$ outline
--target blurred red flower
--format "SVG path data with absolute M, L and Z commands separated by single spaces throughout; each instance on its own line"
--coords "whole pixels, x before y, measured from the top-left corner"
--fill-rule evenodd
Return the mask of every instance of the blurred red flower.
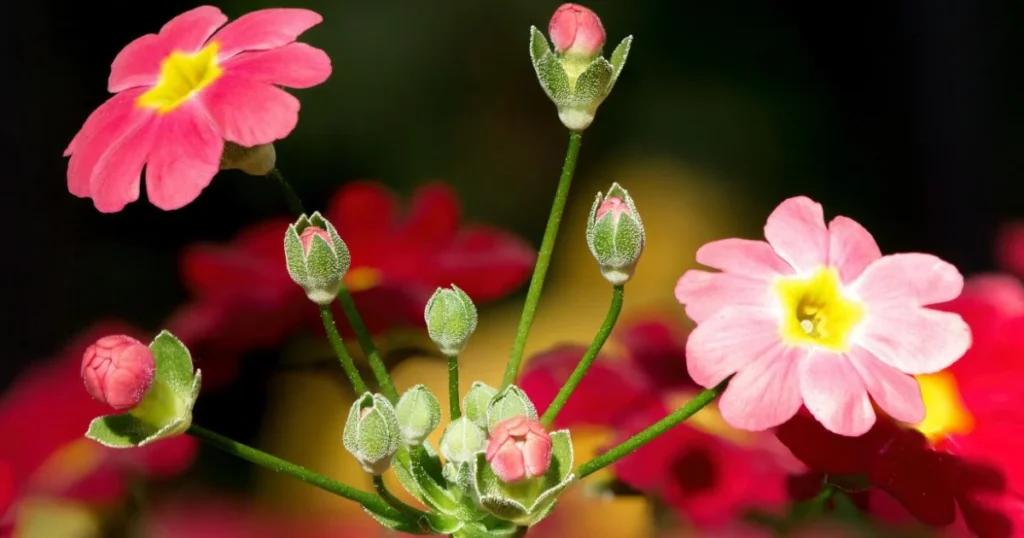
M 438 286 L 458 285 L 478 304 L 500 298 L 515 290 L 530 275 L 536 254 L 526 242 L 508 232 L 481 225 L 463 223 L 457 197 L 447 185 L 432 183 L 417 190 L 407 211 L 401 212 L 397 197 L 378 182 L 361 181 L 342 186 L 330 202 L 324 216 L 331 221 L 351 251 L 352 266 L 344 279 L 370 331 L 376 334 L 400 326 L 423 326 L 423 306 Z M 318 311 L 287 273 L 282 240 L 289 222 L 282 219 L 260 223 L 244 230 L 227 245 L 200 244 L 187 250 L 182 257 L 182 274 L 193 299 L 173 316 L 167 327 L 193 349 L 208 386 L 231 378 L 240 353 L 278 345 Z M 341 323 L 343 332 L 349 331 L 347 324 Z
M 98 503 L 114 501 L 124 494 L 129 479 L 135 476 L 158 478 L 174 475 L 188 467 L 197 452 L 196 441 L 187 435 L 164 440 L 139 449 L 121 450 L 108 448 L 88 439 L 84 435 L 92 418 L 109 413 L 109 407 L 92 399 L 85 389 L 80 373 L 82 355 L 86 348 L 100 337 L 111 334 L 126 334 L 138 337 L 140 331 L 119 323 L 101 323 L 73 340 L 55 357 L 31 366 L 20 375 L 0 400 L 0 439 L 6 440 L 0 444 L 0 527 L 16 524 L 18 500 L 33 496 L 54 496 Z
M 770 434 L 741 432 L 726 425 L 712 405 L 683 425 L 676 427 L 612 467 L 616 477 L 627 485 L 645 493 L 658 496 L 697 526 L 711 528 L 734 521 L 748 509 L 772 510 L 787 502 L 786 476 L 800 467 Z M 614 427 L 616 444 L 665 417 L 679 403 L 688 399 L 700 389 L 686 376 L 684 329 L 658 316 L 619 327 L 614 338 L 626 351 L 626 357 L 599 356 L 557 418 L 554 426 L 565 427 L 585 424 Z M 539 409 L 546 409 L 584 353 L 584 347 L 565 346 L 540 354 L 529 362 L 520 383 Z
M 903 425 L 886 417 L 863 436 L 854 438 L 831 434 L 804 413 L 777 429 L 779 439 L 813 470 L 837 476 L 840 482 L 856 476 L 864 488 L 871 487 L 884 491 L 922 522 L 937 526 L 952 524 L 956 520 L 980 537 L 1024 536 L 1024 438 L 1024 287 L 1017 279 L 1004 275 L 983 275 L 969 279 L 960 298 L 936 307 L 960 314 L 971 326 L 975 344 L 961 360 L 943 372 L 918 377 L 927 409 L 926 419 L 918 425 Z

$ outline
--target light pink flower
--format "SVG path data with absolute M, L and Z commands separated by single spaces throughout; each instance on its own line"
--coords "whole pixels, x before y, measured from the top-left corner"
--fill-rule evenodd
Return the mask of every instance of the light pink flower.
M 320 237 L 330 245 L 333 241 L 327 231 L 316 226 L 309 226 L 304 229 L 300 235 L 300 242 L 305 253 L 308 254 L 311 248 L 314 237 Z
M 828 430 L 852 437 L 867 432 L 876 421 L 871 399 L 896 420 L 918 424 L 926 415 L 920 389 L 912 375 L 935 373 L 957 361 L 971 345 L 971 331 L 960 315 L 924 308 L 959 296 L 964 279 L 955 267 L 930 254 L 908 253 L 883 256 L 871 235 L 855 221 L 839 215 L 826 226 L 821 205 L 803 196 L 785 200 L 767 219 L 764 241 L 726 239 L 706 244 L 696 253 L 697 261 L 722 272 L 688 271 L 679 281 L 674 292 L 690 317 L 699 324 L 687 342 L 687 366 L 692 379 L 704 387 L 713 387 L 735 373 L 719 404 L 723 418 L 734 427 L 757 431 L 777 426 L 792 417 L 803 404 Z
M 155 375 L 155 361 L 151 350 L 139 341 L 124 335 L 114 335 L 100 338 L 84 352 L 81 369 L 81 374 L 88 392 L 96 400 L 105 403 L 118 410 L 133 408 L 139 404 L 151 386 Z
M 606 33 L 598 16 L 592 10 L 577 4 L 567 3 L 562 5 L 557 9 L 549 23 L 549 34 L 557 52 L 590 57 L 599 54 L 606 40 Z
M 295 41 L 296 37 L 322 20 L 318 13 L 301 9 L 268 9 L 249 13 L 226 25 L 227 17 L 216 7 L 202 6 L 177 16 L 161 28 L 159 33 L 142 36 L 125 47 L 113 61 L 107 89 L 116 94 L 91 114 L 64 153 L 71 157 L 68 168 L 68 190 L 76 196 L 91 198 L 100 212 L 115 212 L 138 199 L 141 174 L 144 166 L 149 200 L 163 210 L 177 209 L 193 201 L 218 172 L 225 141 L 246 147 L 270 143 L 288 135 L 296 125 L 300 106 L 297 99 L 276 86 L 304 88 L 322 83 L 331 74 L 331 62 L 323 51 Z
M 542 425 L 523 416 L 516 416 L 497 424 L 491 432 L 486 452 L 486 458 L 495 474 L 505 483 L 513 483 L 525 479 L 541 476 L 547 471 L 550 465 L 552 452 L 552 442 L 549 435 Z

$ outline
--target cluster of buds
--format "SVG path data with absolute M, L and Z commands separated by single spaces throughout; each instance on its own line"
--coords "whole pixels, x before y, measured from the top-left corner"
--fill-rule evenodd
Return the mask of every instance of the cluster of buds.
M 584 131 L 592 122 L 597 109 L 611 91 L 625 64 L 633 37 L 626 37 L 614 50 L 609 60 L 601 56 L 606 38 L 602 23 L 594 12 L 580 5 L 568 3 L 563 5 L 556 11 L 549 24 L 549 32 L 554 48 L 553 52 L 542 33 L 535 27 L 531 28 L 530 52 L 535 70 L 542 87 L 558 109 L 559 117 L 565 126 L 574 131 Z
M 99 417 L 92 421 L 85 436 L 109 447 L 124 448 L 143 446 L 159 439 L 183 433 L 191 425 L 193 408 L 198 395 L 201 382 L 201 371 L 194 371 L 190 353 L 180 341 L 165 330 L 148 345 L 126 335 L 112 335 L 101 338 L 85 350 L 81 366 L 81 375 L 87 391 L 94 399 L 108 405 L 118 413 Z

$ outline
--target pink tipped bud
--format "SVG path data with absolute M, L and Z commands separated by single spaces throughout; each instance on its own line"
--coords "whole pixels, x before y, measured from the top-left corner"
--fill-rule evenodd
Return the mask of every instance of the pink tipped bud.
M 486 452 L 486 458 L 495 474 L 504 482 L 511 483 L 543 475 L 550 466 L 552 451 L 552 442 L 550 436 L 540 424 L 521 415 L 499 422 L 492 430 Z
M 318 236 L 325 240 L 328 244 L 332 244 L 332 240 L 328 232 L 321 228 L 314 226 L 307 226 L 302 232 L 300 236 L 300 241 L 302 245 L 303 249 L 306 254 L 309 254 L 314 237 Z
M 630 209 L 622 198 L 612 196 L 603 201 L 597 210 L 595 218 L 596 220 L 600 220 L 604 215 L 610 212 L 613 213 L 614 218 L 630 212 Z
M 155 376 L 155 363 L 153 355 L 148 347 L 135 339 L 122 335 L 114 335 L 101 338 L 87 349 L 83 358 L 81 373 L 87 390 L 94 399 L 105 403 L 118 410 L 129 409 L 138 405 L 149 390 Z
M 552 18 L 549 25 L 549 34 L 557 52 L 590 57 L 598 55 L 605 43 L 606 35 L 602 23 L 596 14 L 591 10 L 578 4 L 566 3 L 557 9 Z

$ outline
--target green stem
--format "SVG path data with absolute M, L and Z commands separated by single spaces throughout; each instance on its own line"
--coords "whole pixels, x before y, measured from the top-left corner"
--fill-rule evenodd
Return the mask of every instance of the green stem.
M 321 317 L 325 331 L 332 346 L 340 362 L 342 367 L 356 392 L 357 397 L 358 396 L 370 391 L 361 377 L 351 357 L 348 353 L 341 337 L 337 329 L 334 318 L 329 305 L 320 305 L 320 309 Z
M 582 380 L 606 342 L 616 323 L 622 308 L 623 303 L 624 289 L 622 285 L 613 286 L 613 293 L 609 310 L 604 321 L 597 334 L 577 366 L 545 412 L 541 420 L 545 426 L 550 426 Z
M 246 445 L 196 425 L 189 427 L 188 433 L 227 453 L 274 471 L 282 473 L 339 496 L 355 501 L 377 513 L 388 514 L 403 521 L 407 519 L 405 515 L 389 505 L 380 497 L 334 480 L 298 465 Z
M 458 356 L 448 356 L 448 369 L 449 391 L 451 421 L 453 421 L 461 417 L 460 398 L 459 375 Z
M 306 214 L 301 200 L 291 185 L 286 180 L 278 168 L 273 168 L 266 176 L 273 179 L 279 183 L 284 191 L 287 203 L 291 211 L 298 216 Z
M 385 484 L 381 475 L 375 475 L 373 478 L 373 484 L 376 491 L 381 498 L 391 506 L 418 521 L 420 517 L 427 514 L 407 504 L 399 499 L 390 492 Z
M 393 382 L 367 328 L 360 315 L 349 290 L 343 285 L 338 294 L 337 299 L 356 336 L 361 348 L 365 354 L 383 395 L 393 403 L 397 402 L 398 394 Z
M 558 186 L 552 206 L 525 302 L 503 381 L 503 388 L 515 382 L 523 356 L 528 335 L 534 319 L 557 236 L 562 216 L 568 196 L 580 149 L 582 133 L 574 131 L 570 133 L 569 143 Z
M 711 403 L 726 387 L 728 380 L 713 388 L 704 390 L 688 402 L 665 418 L 633 436 L 628 440 L 586 463 L 582 464 L 576 471 L 576 476 L 581 479 L 605 467 L 614 463 L 635 451 L 664 433 L 671 428 L 683 422 Z

